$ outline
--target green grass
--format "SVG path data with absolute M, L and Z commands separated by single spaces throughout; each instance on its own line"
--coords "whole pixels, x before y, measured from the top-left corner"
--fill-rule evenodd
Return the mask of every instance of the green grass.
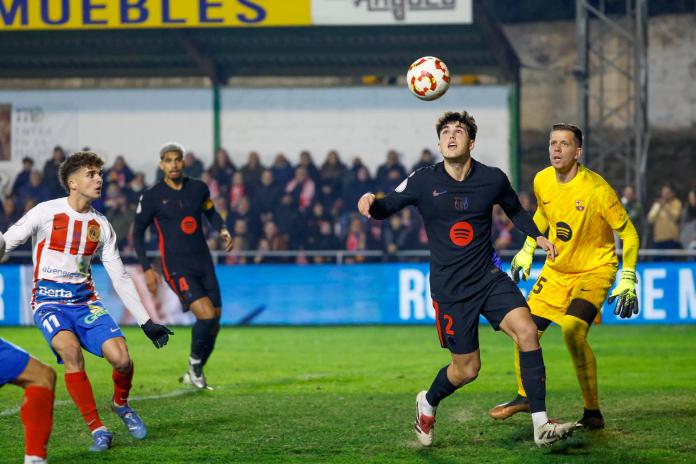
M 443 402 L 438 414 L 435 445 L 429 449 L 420 448 L 412 431 L 415 393 L 428 387 L 438 369 L 448 362 L 448 353 L 438 347 L 435 327 L 228 328 L 224 328 L 206 372 L 216 391 L 194 392 L 182 388 L 177 378 L 185 369 L 190 329 L 175 328 L 176 335 L 165 349 L 157 351 L 137 328 L 126 330 L 136 369 L 132 403 L 150 427 L 145 441 L 134 442 L 107 406 L 112 390 L 110 370 L 106 362 L 87 354 L 87 367 L 103 421 L 115 434 L 113 450 L 95 456 L 86 451 L 91 442 L 87 430 L 65 390 L 61 367 L 54 364 L 59 374 L 53 432 L 49 446 L 50 463 L 99 462 L 212 462 L 450 463 L 664 463 L 693 462 L 696 458 L 696 326 L 656 327 L 595 327 L 590 336 L 598 361 L 602 409 L 608 422 L 605 431 L 577 433 L 568 441 L 543 450 L 533 446 L 530 416 L 521 414 L 503 422 L 494 422 L 485 415 L 488 408 L 515 395 L 510 341 L 502 334 L 480 327 L 483 368 L 478 379 Z M 558 328 L 551 328 L 543 340 L 547 368 L 548 408 L 553 418 L 578 419 L 582 411 L 582 399 Z M 0 462 L 19 462 L 23 452 L 22 429 L 18 414 L 0 414 Z M 54 361 L 37 328 L 2 328 L 0 334 L 46 361 Z M 0 412 L 20 405 L 22 390 L 8 385 L 0 390 Z M 174 392 L 180 396 L 137 400 Z

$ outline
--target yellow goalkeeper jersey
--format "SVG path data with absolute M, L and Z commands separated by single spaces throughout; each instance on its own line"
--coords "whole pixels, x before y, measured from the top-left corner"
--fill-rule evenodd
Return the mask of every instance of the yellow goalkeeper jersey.
M 582 273 L 610 264 L 619 265 L 615 250 L 613 229 L 620 229 L 629 220 L 626 212 L 613 189 L 601 176 L 580 164 L 578 173 L 570 182 L 562 184 L 557 181 L 554 167 L 549 167 L 539 172 L 534 179 L 534 192 L 539 206 L 534 220 L 542 231 L 549 229 L 549 239 L 557 246 L 558 254 L 553 263 L 547 259 L 545 266 L 555 271 L 563 273 Z

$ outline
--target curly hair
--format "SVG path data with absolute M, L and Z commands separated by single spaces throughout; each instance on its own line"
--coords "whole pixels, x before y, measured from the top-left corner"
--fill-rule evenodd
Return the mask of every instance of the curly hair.
M 457 112 L 447 112 L 437 120 L 436 131 L 438 138 L 443 127 L 448 124 L 454 122 L 460 122 L 466 129 L 470 140 L 475 140 L 477 131 L 477 126 L 474 117 L 470 115 L 467 111 L 462 111 L 461 113 Z
M 61 163 L 59 169 L 59 179 L 62 186 L 69 194 L 70 192 L 68 185 L 68 178 L 74 173 L 83 167 L 96 167 L 101 169 L 104 164 L 104 160 L 96 153 L 89 151 L 80 151 L 72 154 Z

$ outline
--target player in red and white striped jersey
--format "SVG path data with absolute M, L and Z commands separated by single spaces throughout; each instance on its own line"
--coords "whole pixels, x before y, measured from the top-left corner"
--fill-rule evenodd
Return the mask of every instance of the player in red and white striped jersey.
M 141 302 L 131 279 L 125 270 L 118 251 L 116 236 L 112 227 L 103 215 L 92 208 L 91 203 L 101 196 L 103 160 L 93 152 L 77 152 L 69 157 L 61 164 L 59 173 L 61 182 L 69 196 L 41 203 L 29 211 L 5 233 L 6 252 L 11 251 L 31 237 L 33 245 L 34 281 L 32 301 L 35 322 L 56 355 L 59 363 L 64 363 L 66 387 L 92 433 L 93 440 L 92 451 L 102 451 L 110 448 L 112 436 L 99 418 L 91 386 L 84 369 L 83 348 L 96 356 L 103 357 L 113 366 L 114 395 L 111 404 L 114 411 L 121 417 L 132 436 L 137 439 L 143 439 L 148 431 L 143 422 L 127 403 L 132 382 L 133 366 L 123 334 L 102 304 L 94 287 L 91 271 L 91 262 L 94 255 L 98 254 L 119 296 L 157 348 L 164 346 L 172 332 L 165 326 L 153 323 Z

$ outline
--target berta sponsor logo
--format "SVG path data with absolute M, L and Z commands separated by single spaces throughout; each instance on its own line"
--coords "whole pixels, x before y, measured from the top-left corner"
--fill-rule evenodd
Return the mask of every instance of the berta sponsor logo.
M 50 288 L 39 286 L 37 292 L 39 295 L 43 296 L 59 298 L 71 298 L 74 296 L 73 292 L 65 289 L 59 288 Z

